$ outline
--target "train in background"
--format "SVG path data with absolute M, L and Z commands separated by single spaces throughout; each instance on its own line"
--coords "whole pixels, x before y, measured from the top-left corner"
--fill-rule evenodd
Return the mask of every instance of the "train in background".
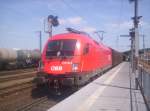
M 41 57 L 41 54 L 39 50 L 17 50 L 4 48 L 0 48 L 0 70 L 7 70 L 21 68 L 34 67 L 38 67 L 39 62 Z
M 35 80 L 37 84 L 42 84 L 46 83 L 50 84 L 53 83 L 59 85 L 57 84 L 68 85 L 73 85 L 77 86 L 85 84 L 91 78 L 116 65 L 117 65 L 122 62 L 123 58 L 123 57 L 122 53 L 118 52 L 113 49 L 108 47 L 101 43 L 99 43 L 91 38 L 90 36 L 84 33 L 76 31 L 70 31 L 69 33 L 59 34 L 54 36 L 48 40 L 43 51 L 42 56 L 42 62 L 39 71 Z

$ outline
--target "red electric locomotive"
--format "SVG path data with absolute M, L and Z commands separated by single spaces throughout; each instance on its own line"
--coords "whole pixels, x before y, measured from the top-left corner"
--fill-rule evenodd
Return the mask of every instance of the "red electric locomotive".
M 81 85 L 88 81 L 89 79 L 90 78 L 111 67 L 112 65 L 112 53 L 111 49 L 103 45 L 98 43 L 86 34 L 82 33 L 66 33 L 64 34 L 59 34 L 52 37 L 48 40 L 43 51 L 42 56 L 42 64 L 39 72 L 37 76 L 38 83 L 44 83 L 48 81 L 50 82 L 55 81 L 61 81 L 62 84 L 67 85 L 73 84 L 77 85 Z

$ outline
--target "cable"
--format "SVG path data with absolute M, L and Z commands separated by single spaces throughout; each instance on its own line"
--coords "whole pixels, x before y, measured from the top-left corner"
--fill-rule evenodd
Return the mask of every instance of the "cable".
M 79 16 L 83 18 L 84 20 L 85 18 L 86 17 L 81 16 L 80 12 L 79 14 L 77 10 L 72 7 L 69 3 L 64 0 L 60 0 L 74 13 L 74 14 Z
M 73 13 L 74 11 L 74 15 L 76 12 L 76 15 L 81 16 L 71 5 L 64 0 L 61 0 L 64 4 L 72 10 Z

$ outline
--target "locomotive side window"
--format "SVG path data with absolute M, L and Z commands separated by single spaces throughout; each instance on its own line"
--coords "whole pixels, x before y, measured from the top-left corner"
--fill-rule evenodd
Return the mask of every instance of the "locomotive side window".
M 58 40 L 54 40 L 49 42 L 48 45 L 47 49 L 46 54 L 47 57 L 52 56 L 73 56 L 74 54 L 74 52 L 76 44 L 76 40 L 72 39 L 62 39 Z
M 89 44 L 87 44 L 89 43 L 85 44 L 85 46 L 83 50 L 83 53 L 84 55 L 88 53 L 89 51 Z

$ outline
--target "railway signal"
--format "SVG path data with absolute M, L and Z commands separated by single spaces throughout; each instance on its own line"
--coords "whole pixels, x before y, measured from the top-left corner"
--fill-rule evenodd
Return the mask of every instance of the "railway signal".
M 54 26 L 55 27 L 59 25 L 58 17 L 56 16 L 50 15 L 47 17 L 47 21 L 44 20 L 44 32 L 48 33 L 50 38 L 51 36 L 52 38 L 52 27 Z M 46 31 L 45 24 L 47 24 L 47 29 Z

